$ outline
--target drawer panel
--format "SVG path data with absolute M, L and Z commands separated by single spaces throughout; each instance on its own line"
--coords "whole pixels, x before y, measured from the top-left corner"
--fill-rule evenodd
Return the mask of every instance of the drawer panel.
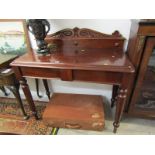
M 33 67 L 35 68 L 31 67 L 32 68 L 26 67 L 22 67 L 21 69 L 23 76 L 33 77 L 48 78 L 56 78 L 60 77 L 60 71 L 56 69 L 42 68 L 37 68 Z
M 74 80 L 83 81 L 88 81 L 98 83 L 113 84 L 120 84 L 122 79 L 122 74 L 120 73 L 109 72 L 95 71 L 90 71 L 74 70 L 73 73 L 73 78 Z

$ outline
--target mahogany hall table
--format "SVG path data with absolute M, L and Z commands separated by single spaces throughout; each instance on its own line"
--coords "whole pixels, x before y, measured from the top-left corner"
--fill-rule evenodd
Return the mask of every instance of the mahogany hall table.
M 37 119 L 37 114 L 33 100 L 28 86 L 25 77 L 40 78 L 59 78 L 65 81 L 74 81 L 72 80 L 100 83 L 110 84 L 115 85 L 119 85 L 120 89 L 117 97 L 118 97 L 116 105 L 116 111 L 114 125 L 114 129 L 115 133 L 119 123 L 124 107 L 128 85 L 131 76 L 134 71 L 134 69 L 132 65 L 127 58 L 125 54 L 120 55 L 114 52 L 111 56 L 108 51 L 104 52 L 99 51 L 97 57 L 95 53 L 88 54 L 86 60 L 82 54 L 82 56 L 70 57 L 57 54 L 52 54 L 48 56 L 44 56 L 40 57 L 33 53 L 26 54 L 17 59 L 11 64 L 20 83 L 33 113 Z
M 129 84 L 134 72 L 134 68 L 127 56 L 123 51 L 123 47 L 124 39 L 117 33 L 109 36 L 89 29 L 83 29 L 91 33 L 98 34 L 93 36 L 94 40 L 88 36 L 81 37 L 73 35 L 68 38 L 71 33 L 64 33 L 64 30 L 63 30 L 63 35 L 58 35 L 62 32 L 57 33 L 48 37 L 47 37 L 46 41 L 51 44 L 53 41 L 59 45 L 57 51 L 51 51 L 51 54 L 44 56 L 38 56 L 35 51 L 28 52 L 28 53 L 18 58 L 14 61 L 11 64 L 18 79 L 19 80 L 27 100 L 34 115 L 37 120 L 37 112 L 25 77 L 37 78 L 46 79 L 54 78 L 58 78 L 64 81 L 79 81 L 99 83 L 108 84 L 113 85 L 113 90 L 112 101 L 116 101 L 116 106 L 115 119 L 113 124 L 115 133 L 118 127 L 123 112 L 128 90 Z M 67 32 L 72 31 L 77 31 L 77 28 L 72 30 L 67 30 Z

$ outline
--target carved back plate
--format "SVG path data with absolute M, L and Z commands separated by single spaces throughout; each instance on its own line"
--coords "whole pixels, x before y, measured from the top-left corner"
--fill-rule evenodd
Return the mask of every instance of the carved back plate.
M 53 34 L 48 35 L 45 40 L 49 45 L 56 45 L 59 50 L 57 51 L 61 51 L 69 53 L 75 51 L 83 50 L 84 51 L 86 49 L 108 49 L 112 50 L 114 49 L 118 51 L 119 52 L 123 52 L 124 42 L 125 38 L 123 38 L 119 31 L 116 31 L 110 35 L 108 34 L 106 34 L 92 30 L 91 29 L 83 28 L 80 29 L 76 27 L 77 28 L 71 29 L 64 29 L 57 32 Z

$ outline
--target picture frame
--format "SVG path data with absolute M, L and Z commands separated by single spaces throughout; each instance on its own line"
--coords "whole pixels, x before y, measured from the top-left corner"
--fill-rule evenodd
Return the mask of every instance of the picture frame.
M 30 41 L 26 24 L 26 20 L 22 19 L 0 19 L 0 54 L 7 55 L 17 55 L 19 56 L 31 51 L 31 46 Z

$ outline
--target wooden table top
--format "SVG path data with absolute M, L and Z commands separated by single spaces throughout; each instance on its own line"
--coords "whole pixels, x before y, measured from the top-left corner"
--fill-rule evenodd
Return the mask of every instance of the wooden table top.
M 50 54 L 46 56 L 39 56 L 32 51 L 18 58 L 11 63 L 11 66 L 19 66 L 32 67 L 49 68 L 68 69 L 72 69 L 91 70 L 95 70 L 119 72 L 127 72 L 131 73 L 134 72 L 134 68 L 130 61 L 125 53 L 121 53 L 113 50 L 85 49 L 86 50 L 75 54 L 75 53 L 70 51 L 69 53 L 73 53 L 71 54 L 65 54 L 61 52 L 57 52 Z

